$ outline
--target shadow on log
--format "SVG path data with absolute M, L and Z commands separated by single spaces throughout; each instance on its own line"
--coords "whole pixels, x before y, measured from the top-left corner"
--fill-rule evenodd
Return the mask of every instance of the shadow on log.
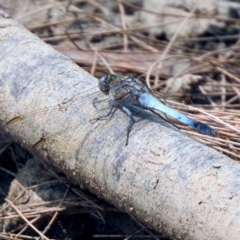
M 98 92 L 96 79 L 61 54 L 57 52 L 25 29 L 5 13 L 0 12 L 0 41 L 0 76 L 1 112 L 0 119 L 1 127 L 6 137 L 10 138 L 19 143 L 59 172 L 63 172 L 74 182 L 87 189 L 155 229 L 179 239 L 239 239 L 240 231 L 240 194 L 239 190 L 240 176 L 240 165 L 229 158 L 194 140 L 161 120 L 154 121 L 142 120 L 136 123 L 130 136 L 129 144 L 125 147 L 127 119 L 121 112 L 117 112 L 110 121 L 98 121 L 94 123 L 89 122 L 89 116 L 96 116 L 96 110 L 92 105 L 93 96 L 102 96 Z M 31 146 L 42 139 L 34 148 Z M 5 124 L 15 118 L 10 124 Z M 73 105 L 73 99 L 77 99 Z

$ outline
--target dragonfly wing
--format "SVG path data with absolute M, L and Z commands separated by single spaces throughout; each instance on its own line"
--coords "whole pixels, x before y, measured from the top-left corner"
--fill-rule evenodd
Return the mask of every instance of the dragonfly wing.
M 108 98 L 104 97 L 103 99 L 97 87 L 91 88 L 84 93 L 85 96 L 77 95 L 66 101 L 62 101 L 57 104 L 52 105 L 41 108 L 35 110 L 26 108 L 22 109 L 19 114 L 8 120 L 5 125 L 5 128 L 14 127 L 15 124 L 19 125 L 23 124 L 24 125 L 28 124 L 37 123 L 34 129 L 35 135 L 33 136 L 38 136 L 34 140 L 29 142 L 32 146 L 37 146 L 45 141 L 62 136 L 71 132 L 73 137 L 81 132 L 83 128 L 91 128 L 94 119 L 105 114 L 109 110 L 108 103 Z M 82 106 L 90 106 L 86 111 Z M 42 122 L 47 122 L 43 128 L 42 126 Z M 49 121 L 45 120 L 49 118 Z
M 173 118 L 186 125 L 187 125 L 203 134 L 209 135 L 212 136 L 216 136 L 217 132 L 205 124 L 197 121 L 173 109 L 167 106 L 162 103 L 152 95 L 148 93 L 144 93 L 139 96 L 138 101 L 144 108 L 146 108 L 159 111 Z

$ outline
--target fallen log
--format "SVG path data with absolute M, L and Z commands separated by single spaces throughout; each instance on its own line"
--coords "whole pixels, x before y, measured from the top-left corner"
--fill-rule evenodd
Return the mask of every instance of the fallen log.
M 102 95 L 97 89 L 97 82 L 95 78 L 79 67 L 63 55 L 57 52 L 28 31 L 4 12 L 0 12 L 0 57 L 0 97 L 0 126 L 5 136 L 19 143 L 57 171 L 62 172 L 75 183 L 87 189 L 143 222 L 157 230 L 179 239 L 239 239 L 240 228 L 239 201 L 240 165 L 231 159 L 200 143 L 161 120 L 148 113 L 148 118 L 135 124 L 131 134 L 128 146 L 125 147 L 127 119 L 121 112 L 117 112 L 110 121 L 103 121 L 89 122 L 89 116 L 94 117 L 97 111 L 92 104 L 93 97 Z

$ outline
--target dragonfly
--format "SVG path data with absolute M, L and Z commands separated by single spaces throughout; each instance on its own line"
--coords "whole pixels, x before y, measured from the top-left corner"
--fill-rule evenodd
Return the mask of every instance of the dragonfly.
M 77 97 L 77 95 L 62 103 L 31 112 L 16 117 L 8 121 L 6 125 L 21 121 L 28 118 L 34 117 L 38 118 L 41 114 L 44 118 L 47 111 L 55 111 L 55 116 L 58 122 L 60 121 L 64 126 L 64 120 L 61 119 L 62 114 L 67 111 L 72 111 L 77 108 L 81 113 L 82 117 L 75 119 L 64 129 L 59 131 L 58 129 L 52 133 L 46 135 L 48 136 L 43 137 L 33 145 L 33 147 L 38 146 L 38 144 L 49 138 L 53 137 L 70 129 L 74 130 L 75 135 L 81 128 L 80 126 L 86 127 L 91 127 L 91 123 L 95 123 L 96 121 L 110 119 L 119 108 L 128 118 L 127 133 L 125 145 L 128 145 L 129 136 L 135 121 L 131 107 L 136 107 L 150 111 L 156 115 L 161 117 L 161 114 L 174 119 L 194 129 L 203 134 L 211 136 L 218 136 L 217 132 L 206 124 L 197 121 L 189 117 L 166 105 L 164 101 L 156 96 L 154 94 L 148 87 L 146 83 L 133 76 L 117 76 L 113 74 L 107 74 L 98 79 L 98 90 L 91 88 L 84 93 L 91 96 L 91 104 L 88 103 L 89 108 L 92 105 L 95 110 L 94 114 L 85 118 L 87 115 L 81 107 L 82 104 L 87 104 L 84 97 Z M 99 99 L 99 90 L 108 98 Z M 104 102 L 100 109 L 98 104 Z M 108 104 L 105 103 L 107 99 Z
M 132 128 L 135 121 L 132 113 L 128 106 L 135 106 L 143 109 L 148 110 L 159 116 L 157 112 L 159 112 L 182 123 L 203 134 L 211 136 L 216 136 L 218 135 L 217 131 L 216 131 L 206 124 L 195 120 L 185 115 L 170 107 L 166 106 L 162 100 L 156 97 L 146 84 L 142 81 L 136 78 L 131 76 L 127 76 L 119 77 L 113 74 L 108 74 L 101 77 L 98 84 L 100 91 L 105 94 L 109 96 L 109 107 L 110 109 L 108 115 L 112 115 L 113 109 L 120 109 L 127 115 L 129 119 L 129 123 L 127 131 L 127 135 L 126 146 L 128 143 L 128 139 Z

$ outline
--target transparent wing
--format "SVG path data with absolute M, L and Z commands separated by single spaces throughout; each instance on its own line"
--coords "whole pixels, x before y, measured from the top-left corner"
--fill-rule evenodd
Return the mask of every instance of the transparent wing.
M 44 125 L 44 131 L 40 130 L 41 134 L 39 138 L 33 145 L 35 147 L 42 143 L 48 139 L 56 137 L 57 135 L 65 133 L 67 131 L 72 130 L 73 135 L 77 135 L 83 128 L 90 128 L 91 126 L 96 120 L 100 116 L 106 115 L 109 110 L 108 103 L 108 97 L 104 95 L 99 91 L 98 87 L 94 87 L 86 91 L 67 100 L 54 105 L 48 106 L 34 111 L 27 109 L 23 109 L 21 114 L 17 115 L 8 121 L 5 125 L 5 127 L 12 127 L 16 124 L 25 124 L 31 119 L 35 121 L 36 119 L 39 124 L 39 127 L 43 128 L 40 123 L 45 121 L 46 116 L 53 116 L 52 121 L 51 121 Z M 66 115 L 71 116 L 66 119 Z M 80 114 L 76 114 L 77 111 Z

